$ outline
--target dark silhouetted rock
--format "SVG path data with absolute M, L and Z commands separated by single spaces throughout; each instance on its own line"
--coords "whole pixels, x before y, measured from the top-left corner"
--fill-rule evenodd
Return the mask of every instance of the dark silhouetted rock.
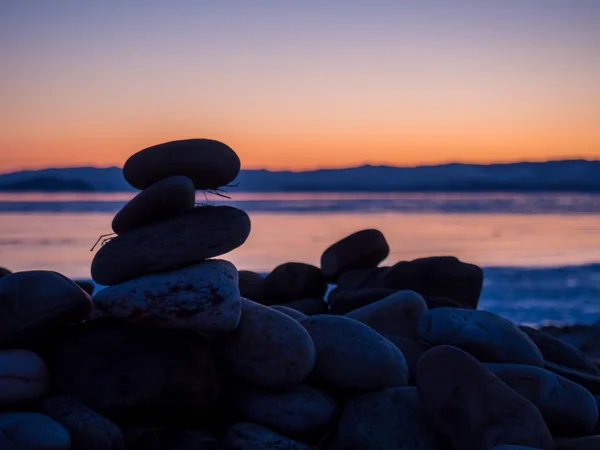
M 66 428 L 70 434 L 72 443 L 71 450 L 125 450 L 124 437 L 119 427 L 111 421 L 89 408 L 84 404 L 70 397 L 54 397 L 47 399 L 42 403 L 41 412 L 54 420 Z
M 232 450 L 311 450 L 310 446 L 280 435 L 265 427 L 256 424 L 246 423 L 239 423 L 229 427 L 224 438 L 224 444 Z
M 219 353 L 222 357 L 227 372 L 234 378 L 270 388 L 290 387 L 303 382 L 313 369 L 315 361 L 315 346 L 307 331 L 295 320 L 286 315 L 275 310 L 246 299 L 242 299 L 242 315 L 238 328 L 232 333 L 221 340 Z
M 520 326 L 519 328 L 528 335 L 540 350 L 545 360 L 550 362 L 568 367 L 595 375 L 600 375 L 600 372 L 597 366 L 585 356 L 585 354 L 573 346 L 562 340 L 543 332 L 527 326 Z
M 240 170 L 240 159 L 231 148 L 220 142 L 207 139 L 189 139 L 168 142 L 153 146 L 140 151 L 129 158 L 124 165 L 123 170 L 124 177 L 129 184 L 138 189 L 144 189 L 156 182 L 169 176 L 178 175 L 186 176 L 192 180 L 196 188 L 204 190 L 216 189 L 232 182 L 237 176 Z
M 593 394 L 600 395 L 600 376 L 598 376 L 583 372 L 546 361 L 543 364 L 545 369 L 562 376 L 584 387 Z
M 27 271 L 18 272 L 0 279 L 0 344 L 5 346 L 15 342 L 19 342 L 40 336 L 49 331 L 71 324 L 76 324 L 87 318 L 92 308 L 92 304 L 90 296 L 73 282 L 59 273 L 48 271 Z
M 320 269 L 314 266 L 305 263 L 289 262 L 278 266 L 265 278 L 265 296 L 267 304 L 285 304 L 297 300 L 305 298 L 323 298 L 327 288 L 327 283 Z
M 183 176 L 172 176 L 157 181 L 138 194 L 125 205 L 114 217 L 112 223 L 112 228 L 115 233 L 120 234 L 156 222 L 176 216 L 194 207 L 195 203 L 195 189 L 194 184 L 190 179 Z
M 409 384 L 414 385 L 417 364 L 420 358 L 430 347 L 423 342 L 405 337 L 391 334 L 381 334 L 397 347 L 401 351 L 405 358 L 409 373 Z
M 441 307 L 450 307 L 466 309 L 475 309 L 468 306 L 469 305 L 464 305 L 459 302 L 454 300 L 447 297 L 432 296 L 424 295 L 423 294 L 423 298 L 428 308 L 429 309 L 433 309 Z
M 446 344 L 461 348 L 483 362 L 492 362 L 526 364 L 542 367 L 543 359 L 540 351 L 526 334 L 521 331 L 511 322 L 491 312 L 443 307 L 428 311 L 423 316 L 418 326 L 421 338 L 426 342 L 433 345 L 441 345 Z
M 265 277 L 258 273 L 246 270 L 241 270 L 239 273 L 239 287 L 241 296 L 259 303 L 264 303 L 265 293 L 264 291 Z
M 354 310 L 346 314 L 347 317 L 357 320 L 367 325 L 382 334 L 390 334 L 414 338 L 418 337 L 417 325 L 420 319 L 427 310 L 427 307 L 422 297 L 418 294 L 412 291 L 398 291 L 393 294 L 370 304 Z
M 0 278 L 9 275 L 13 273 L 9 270 L 3 267 L 0 267 Z
M 327 302 L 321 298 L 305 298 L 286 303 L 283 306 L 293 309 L 302 313 L 308 316 L 320 314 L 327 314 L 329 310 Z
M 595 436 L 591 436 L 575 438 L 560 438 L 556 439 L 556 445 L 555 450 L 596 450 L 600 449 L 600 434 Z
M 211 335 L 221 333 L 228 333 L 237 327 L 241 313 L 241 299 L 238 288 L 236 267 L 229 262 L 221 260 L 208 260 L 195 265 L 167 272 L 148 275 L 100 290 L 93 298 L 95 306 L 100 310 L 113 317 L 137 323 L 169 328 L 185 329 Z
M 246 240 L 250 232 L 250 219 L 244 211 L 228 206 L 206 206 L 196 208 L 179 216 L 127 232 L 109 241 L 96 254 L 91 265 L 92 277 L 97 283 L 105 285 L 114 285 L 145 275 L 161 272 L 198 263 L 206 259 L 222 255 L 242 245 Z
M 351 448 L 366 450 L 398 449 L 407 450 L 445 450 L 449 447 L 437 437 L 428 426 L 428 419 L 422 408 L 417 389 L 413 387 L 388 388 L 387 389 L 358 396 L 351 400 L 344 409 L 338 427 L 338 434 L 340 442 Z
M 203 416 L 211 411 L 220 389 L 220 384 L 215 368 L 208 341 L 200 335 L 174 330 L 152 328 L 109 319 L 102 319 L 85 323 L 63 335 L 56 344 L 49 365 L 53 381 L 60 390 L 82 401 L 98 412 L 116 420 L 132 420 L 137 417 L 161 420 L 176 419 L 183 415 L 191 418 Z
M 331 395 L 306 385 L 299 385 L 286 390 L 271 391 L 264 388 L 245 386 L 236 390 L 235 397 L 235 410 L 242 420 L 262 425 L 287 436 L 301 436 L 321 430 L 330 423 L 336 410 L 336 402 Z
M 399 290 L 413 290 L 422 295 L 442 297 L 446 297 L 458 302 L 466 307 L 476 309 L 483 284 L 483 271 L 478 266 L 462 262 L 454 257 L 430 257 L 415 260 L 410 262 L 400 262 L 379 274 L 378 278 L 369 284 L 368 287 L 392 288 Z
M 417 366 L 416 382 L 422 404 L 431 424 L 441 436 L 449 439 L 457 450 L 488 450 L 496 444 L 504 444 L 530 446 L 542 450 L 552 450 L 554 446 L 553 440 L 540 412 L 527 400 L 519 395 L 474 358 L 467 353 L 455 347 L 441 346 L 430 350 L 423 355 Z
M 352 311 L 370 304 L 394 294 L 398 290 L 377 288 L 371 289 L 360 289 L 355 291 L 351 290 L 342 290 L 338 288 L 333 290 L 328 297 L 328 299 L 330 306 L 330 314 L 344 315 Z
M 95 290 L 95 286 L 94 283 L 87 281 L 78 280 L 74 280 L 75 283 L 89 295 L 92 296 Z
M 534 404 L 542 414 L 549 429 L 555 435 L 579 436 L 590 433 L 598 420 L 598 408 L 594 397 L 583 387 L 561 376 L 537 367 L 513 364 L 485 364 L 488 369 L 519 394 Z
M 325 250 L 321 258 L 321 269 L 325 277 L 334 282 L 343 272 L 354 269 L 362 269 L 375 267 L 389 255 L 389 246 L 384 236 L 379 230 L 371 229 L 366 229 L 352 234 L 337 242 Z
M 337 280 L 336 285 L 340 290 L 351 291 L 372 287 L 377 287 L 377 281 L 379 276 L 387 271 L 390 267 L 375 267 L 377 268 L 365 269 L 359 269 L 349 270 L 342 273 Z M 399 289 L 393 289 L 394 291 Z
M 50 383 L 47 368 L 45 363 L 40 356 L 28 350 L 12 349 L 10 350 L 0 350 L 0 407 L 5 407 L 11 405 L 27 403 L 39 400 L 47 393 Z
M 61 425 L 50 418 L 41 414 L 28 412 L 0 412 L 0 449 L 5 450 L 69 450 L 71 447 L 71 440 L 68 431 Z
M 147 427 L 138 426 L 129 428 L 125 432 L 125 438 L 127 450 L 226 450 L 225 447 L 218 446 L 216 439 L 211 433 L 204 430 L 198 429 L 167 428 L 163 427 Z
M 308 316 L 296 310 L 283 305 L 272 305 L 271 308 L 284 314 L 294 319 L 294 320 L 301 321 L 307 318 Z
M 315 366 L 310 380 L 320 386 L 335 390 L 355 389 L 360 390 L 375 390 L 406 385 L 408 380 L 408 370 L 404 356 L 392 343 L 367 326 L 357 321 L 345 317 L 328 315 L 319 315 L 310 317 L 301 323 L 309 333 L 315 344 L 317 353 Z

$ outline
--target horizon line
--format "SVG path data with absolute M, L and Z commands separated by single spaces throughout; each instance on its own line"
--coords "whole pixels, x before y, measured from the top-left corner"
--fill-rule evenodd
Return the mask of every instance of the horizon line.
M 446 162 L 409 165 L 398 165 L 382 163 L 363 162 L 358 164 L 346 166 L 322 166 L 297 170 L 286 168 L 281 168 L 277 169 L 260 167 L 242 167 L 241 171 L 251 170 L 255 171 L 282 172 L 300 173 L 313 172 L 323 170 L 335 170 L 354 169 L 364 167 L 385 167 L 403 169 L 408 169 L 457 165 L 482 166 L 529 164 L 539 164 L 555 162 L 574 162 L 578 161 L 593 162 L 600 162 L 600 158 L 592 159 L 585 157 L 561 157 L 549 159 L 532 159 L 505 161 L 487 162 L 451 161 Z M 85 165 L 75 165 L 71 166 L 47 166 L 35 168 L 25 168 L 4 172 L 0 172 L 0 176 L 25 172 L 34 172 L 46 170 L 80 169 L 84 168 L 95 169 L 109 169 L 113 168 L 122 169 L 122 166 L 112 165 L 105 166 Z

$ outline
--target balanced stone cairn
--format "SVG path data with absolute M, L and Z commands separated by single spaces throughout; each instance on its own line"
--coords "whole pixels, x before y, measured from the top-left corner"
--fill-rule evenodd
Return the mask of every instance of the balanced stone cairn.
M 230 147 L 212 140 L 196 139 L 161 144 L 132 155 L 123 168 L 126 181 L 142 191 L 115 216 L 112 226 L 117 235 L 99 249 L 91 266 L 94 281 L 105 286 L 92 296 L 59 273 L 44 271 L 2 273 L 0 286 L 0 450 L 258 450 L 262 449 L 297 450 L 575 450 L 600 449 L 598 406 L 600 399 L 600 372 L 595 358 L 600 352 L 600 326 L 563 330 L 520 327 L 493 313 L 477 309 L 483 282 L 483 270 L 452 257 L 432 257 L 380 266 L 389 257 L 389 245 L 380 230 L 361 230 L 339 241 L 324 251 L 320 267 L 298 262 L 283 263 L 266 275 L 237 269 L 230 263 L 216 258 L 242 245 L 250 234 L 250 218 L 241 210 L 227 206 L 195 205 L 196 190 L 216 192 L 236 179 L 241 161 Z

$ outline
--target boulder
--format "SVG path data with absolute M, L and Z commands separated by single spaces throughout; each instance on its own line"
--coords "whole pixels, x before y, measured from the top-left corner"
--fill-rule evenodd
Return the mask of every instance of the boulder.
M 314 266 L 308 264 L 295 262 L 289 262 L 277 266 L 265 279 L 265 292 L 266 304 L 285 304 L 297 300 L 305 298 L 323 298 L 327 288 L 327 283 L 320 269 Z
M 9 270 L 3 267 L 0 267 L 0 278 L 9 275 L 13 273 Z
M 125 450 L 124 438 L 121 429 L 111 421 L 89 408 L 84 404 L 68 396 L 47 398 L 41 405 L 41 412 L 66 428 L 70 434 L 72 443 L 71 450 Z
M 5 346 L 39 337 L 49 331 L 80 322 L 89 316 L 92 306 L 91 297 L 73 282 L 59 273 L 48 271 L 27 271 L 18 272 L 0 279 L 0 346 Z
M 583 372 L 546 361 L 544 363 L 544 368 L 552 372 L 570 380 L 582 386 L 594 395 L 600 395 L 600 376 L 593 375 L 589 373 Z
M 178 420 L 183 416 L 190 419 L 203 417 L 211 412 L 220 390 L 220 384 L 208 341 L 198 334 L 166 329 L 159 329 L 108 319 L 100 319 L 85 323 L 63 334 L 57 341 L 49 363 L 52 379 L 59 390 L 82 401 L 91 408 L 114 420 L 133 420 L 137 418 L 152 420 Z
M 239 323 L 241 312 L 241 300 L 237 280 L 237 271 L 234 265 L 227 261 L 219 260 L 208 260 L 195 265 L 160 273 L 143 276 L 129 281 L 100 290 L 93 298 L 94 303 L 97 308 L 110 316 L 123 320 L 160 327 L 188 330 L 210 335 L 228 333 L 235 329 Z
M 193 208 L 195 204 L 195 187 L 193 182 L 185 176 L 171 176 L 157 181 L 138 194 L 126 204 L 114 217 L 112 223 L 112 228 L 115 233 L 120 234 L 146 225 L 173 217 Z
M 427 417 L 422 408 L 417 389 L 413 387 L 399 387 L 386 389 L 358 396 L 348 402 L 343 411 L 338 427 L 338 434 L 340 442 L 350 448 L 365 450 L 385 450 L 389 449 L 408 450 L 441 450 L 448 449 L 447 445 L 436 436 L 429 427 Z
M 89 295 L 92 296 L 95 290 L 95 286 L 94 283 L 88 281 L 78 280 L 74 280 L 75 283 Z
M 412 291 L 398 291 L 389 296 L 370 304 L 354 310 L 346 314 L 347 317 L 357 320 L 367 325 L 382 334 L 390 334 L 412 338 L 417 338 L 419 335 L 417 329 L 418 322 L 427 310 L 427 307 L 422 297 L 418 294 Z
M 227 373 L 234 378 L 269 388 L 278 388 L 289 387 L 302 383 L 312 371 L 315 361 L 315 347 L 309 334 L 297 321 L 273 309 L 242 298 L 242 316 L 237 330 L 220 340 L 220 353 Z
M 209 432 L 201 429 L 194 429 L 162 427 L 150 427 L 136 426 L 128 428 L 125 432 L 125 438 L 127 450 L 225 450 L 224 447 L 218 446 L 216 438 Z
M 485 364 L 488 369 L 520 395 L 528 400 L 538 408 L 551 432 L 555 435 L 578 436 L 590 433 L 593 429 L 598 420 L 598 408 L 594 397 L 583 387 L 567 379 L 541 368 L 526 365 L 506 364 Z
M 36 401 L 41 399 L 47 393 L 50 383 L 47 368 L 45 362 L 36 354 L 27 350 L 14 349 L 10 350 L 0 350 L 0 407 L 5 407 L 9 405 L 17 405 Z
M 253 386 L 243 386 L 235 391 L 235 411 L 242 420 L 266 426 L 272 430 L 287 436 L 300 436 L 316 432 L 323 429 L 331 422 L 336 411 L 336 400 L 330 395 L 307 385 L 299 385 L 288 389 L 275 391 Z
M 577 370 L 589 373 L 595 375 L 600 375 L 600 372 L 595 364 L 585 356 L 585 354 L 573 346 L 564 341 L 542 331 L 537 330 L 533 328 L 525 326 L 518 327 L 528 335 L 540 350 L 545 360 L 557 364 Z
M 272 305 L 271 308 L 284 314 L 294 319 L 294 320 L 301 321 L 307 318 L 308 316 L 299 311 L 296 310 L 288 307 L 284 305 Z
M 474 309 L 467 305 L 462 304 L 458 301 L 451 299 L 447 297 L 441 297 L 437 296 L 423 295 L 423 298 L 428 308 L 428 309 L 432 309 L 442 307 L 450 307 L 468 309 Z
M 286 303 L 283 306 L 293 309 L 302 313 L 308 316 L 320 314 L 326 314 L 329 312 L 329 308 L 327 302 L 321 298 L 305 298 Z
M 389 255 L 389 246 L 384 236 L 379 230 L 371 229 L 365 229 L 352 234 L 337 242 L 325 250 L 321 258 L 321 269 L 323 273 L 328 280 L 335 281 L 344 272 L 350 270 L 371 268 L 375 267 Z
M 5 450 L 69 450 L 71 447 L 71 440 L 68 431 L 61 425 L 50 418 L 41 414 L 28 412 L 0 412 L 0 449 Z
M 543 358 L 540 351 L 526 334 L 521 331 L 511 322 L 491 312 L 442 307 L 431 310 L 425 313 L 419 323 L 418 328 L 421 338 L 426 342 L 432 345 L 441 345 L 445 344 L 458 347 L 468 352 L 482 362 L 492 362 L 525 364 L 542 367 L 543 363 Z
M 414 385 L 417 364 L 421 356 L 431 347 L 418 340 L 414 340 L 406 337 L 390 334 L 381 334 L 397 347 L 401 351 L 405 358 L 407 365 L 409 376 L 408 381 L 410 385 Z
M 258 273 L 246 270 L 241 270 L 239 273 L 239 287 L 241 296 L 259 303 L 263 304 L 265 295 L 264 291 L 265 277 Z
M 316 361 L 311 378 L 312 382 L 327 389 L 338 390 L 375 390 L 406 385 L 408 380 L 408 370 L 404 356 L 392 343 L 367 326 L 355 320 L 346 317 L 327 315 L 319 315 L 310 317 L 301 323 L 309 333 L 313 340 L 316 348 Z
M 455 347 L 441 346 L 430 350 L 421 357 L 417 367 L 416 382 L 422 404 L 431 424 L 440 435 L 450 440 L 456 450 L 487 450 L 498 444 L 522 445 L 542 450 L 552 450 L 554 446 L 553 440 L 541 414 L 533 404 L 518 394 L 469 354 Z
M 556 445 L 555 450 L 596 450 L 600 449 L 600 434 L 595 436 L 590 436 L 575 438 L 560 438 L 556 439 Z
M 332 291 L 328 297 L 328 301 L 330 306 L 330 314 L 343 315 L 357 309 L 373 303 L 394 294 L 398 290 L 388 289 L 382 289 L 378 288 L 372 289 L 344 290 L 337 288 Z
M 361 289 L 377 287 L 377 281 L 379 276 L 387 271 L 390 267 L 374 267 L 376 268 L 364 269 L 356 269 L 348 270 L 342 273 L 337 280 L 336 285 L 340 290 L 349 291 L 353 291 Z M 394 291 L 399 289 L 393 289 Z
M 153 146 L 140 151 L 131 156 L 125 163 L 123 169 L 123 176 L 129 184 L 138 189 L 145 189 L 160 180 L 175 175 L 179 175 L 187 177 L 193 181 L 196 189 L 213 190 L 231 183 L 238 175 L 241 164 L 238 156 L 230 147 L 218 141 L 207 139 L 189 139 L 168 142 Z
M 311 450 L 310 446 L 280 435 L 267 428 L 260 425 L 249 423 L 238 423 L 228 428 L 223 441 L 226 446 L 232 450 Z
M 195 208 L 179 216 L 127 232 L 109 241 L 96 253 L 91 266 L 92 277 L 98 284 L 109 285 L 118 284 L 141 276 L 165 271 L 198 263 L 206 259 L 222 255 L 242 245 L 246 240 L 250 232 L 250 219 L 244 211 L 228 206 L 204 206 Z

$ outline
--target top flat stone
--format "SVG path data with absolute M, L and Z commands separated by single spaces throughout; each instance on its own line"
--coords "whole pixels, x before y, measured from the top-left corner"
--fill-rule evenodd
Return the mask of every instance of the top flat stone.
M 129 184 L 138 189 L 144 189 L 164 178 L 175 175 L 182 175 L 191 179 L 197 189 L 216 189 L 233 181 L 239 173 L 241 164 L 238 156 L 230 147 L 218 141 L 207 139 L 189 139 L 173 141 L 153 146 L 140 151 L 131 156 L 126 162 L 123 168 L 123 176 Z

